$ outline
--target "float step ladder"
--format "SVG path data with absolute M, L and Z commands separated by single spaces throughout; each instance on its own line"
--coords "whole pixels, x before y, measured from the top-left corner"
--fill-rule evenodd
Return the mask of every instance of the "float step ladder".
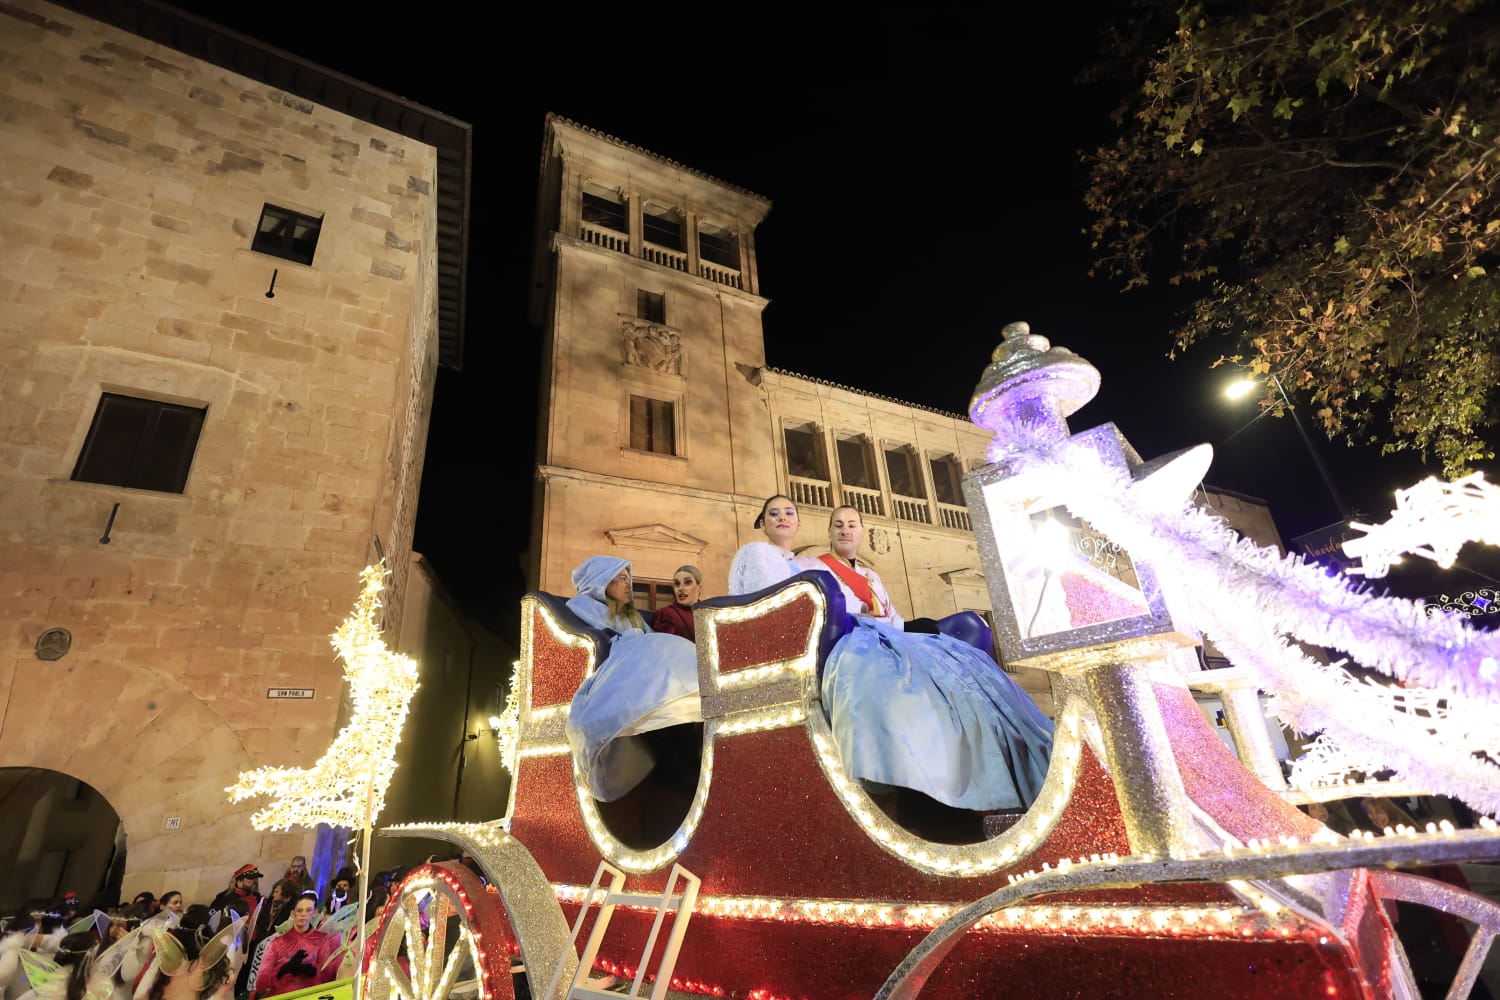
M 610 880 L 585 948 L 579 959 L 576 972 L 563 999 L 639 997 L 647 965 L 654 950 L 667 912 L 674 913 L 672 928 L 658 964 L 650 1000 L 663 1000 L 667 997 L 672 975 L 699 889 L 700 879 L 675 863 L 661 895 L 624 892 L 625 874 L 605 861 L 601 861 L 571 930 L 568 952 L 574 951 L 583 922 L 606 874 Z M 603 986 L 615 984 L 615 979 L 589 981 L 589 975 L 616 905 L 656 908 L 656 916 L 645 944 L 631 988 L 626 994 Z M 566 960 L 566 954 L 555 969 L 544 996 L 550 1000 L 556 996 Z M 680 892 L 675 890 L 680 879 L 682 884 Z

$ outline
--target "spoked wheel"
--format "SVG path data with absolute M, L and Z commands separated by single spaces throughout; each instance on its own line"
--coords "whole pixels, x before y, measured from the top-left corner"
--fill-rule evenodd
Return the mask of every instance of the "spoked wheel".
M 365 960 L 366 996 L 376 1000 L 443 1000 L 472 997 L 481 1000 L 515 1000 L 510 962 L 515 940 L 498 898 L 468 869 L 460 865 L 424 865 L 412 871 L 395 892 L 386 909 Z

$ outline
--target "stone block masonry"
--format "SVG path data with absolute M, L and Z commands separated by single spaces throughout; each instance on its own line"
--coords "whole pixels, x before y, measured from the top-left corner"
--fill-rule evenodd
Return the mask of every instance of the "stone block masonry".
M 173 883 L 192 899 L 208 899 L 246 858 L 271 866 L 309 847 L 303 834 L 261 836 L 223 793 L 241 769 L 311 763 L 335 732 L 342 682 L 328 639 L 359 593 L 358 571 L 382 548 L 393 567 L 396 608 L 408 559 L 436 359 L 434 149 L 37 0 L 7 0 L 0 4 L 0 188 L 0 762 L 60 770 L 93 785 L 120 815 L 130 845 L 124 895 Z M 183 493 L 176 494 L 72 481 L 74 469 L 105 391 L 203 409 L 205 415 Z M 252 251 L 251 240 L 267 203 L 322 219 L 311 266 Z M 58 661 L 37 658 L 36 639 L 53 627 L 70 631 L 73 645 Z M 316 698 L 294 704 L 264 697 L 269 687 L 313 687 Z M 180 829 L 165 831 L 165 816 L 180 816 Z

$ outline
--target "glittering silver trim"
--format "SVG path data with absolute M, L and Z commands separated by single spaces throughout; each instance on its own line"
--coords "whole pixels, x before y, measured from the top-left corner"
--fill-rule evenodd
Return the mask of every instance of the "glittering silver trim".
M 927 935 L 904 959 L 879 990 L 873 1000 L 914 1000 L 948 953 L 975 923 L 992 913 L 1041 894 L 1130 887 L 1177 882 L 1219 882 L 1276 878 L 1305 873 L 1397 864 L 1500 860 L 1500 835 L 1486 830 L 1437 835 L 1394 836 L 1350 845 L 1308 844 L 1276 850 L 1227 847 L 1223 856 L 1149 861 L 1122 859 L 1116 863 L 1089 863 L 1028 875 L 964 907 Z
M 527 849 L 503 829 L 493 824 L 415 824 L 390 827 L 381 830 L 382 836 L 428 838 L 453 843 L 467 852 L 478 864 L 485 877 L 499 893 L 512 929 L 521 948 L 521 954 L 534 995 L 540 997 L 543 985 L 533 977 L 549 975 L 561 959 L 569 958 L 565 979 L 570 978 L 578 960 L 569 942 L 569 928 L 551 884 Z

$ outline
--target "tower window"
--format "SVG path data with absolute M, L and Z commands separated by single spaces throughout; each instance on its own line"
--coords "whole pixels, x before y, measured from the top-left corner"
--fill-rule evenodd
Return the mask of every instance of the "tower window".
M 629 399 L 630 411 L 630 447 L 635 450 L 652 452 L 660 454 L 675 455 L 675 408 L 672 402 L 641 396 L 631 395 Z
M 704 224 L 700 226 L 699 239 L 699 253 L 704 260 L 731 269 L 739 269 L 738 251 L 738 242 L 734 233 L 710 224 Z
M 182 494 L 207 409 L 111 393 L 103 393 L 71 478 L 77 481 Z
M 652 323 L 665 324 L 665 294 L 643 290 L 638 290 L 637 299 L 637 317 Z
M 836 447 L 840 476 L 844 484 L 866 489 L 879 489 L 878 484 L 870 457 L 869 445 L 860 436 L 839 437 Z
M 684 251 L 681 218 L 674 210 L 648 204 L 644 209 L 642 217 L 642 232 L 645 240 L 663 248 L 678 251 Z
M 926 498 L 917 463 L 910 449 L 904 446 L 885 447 L 884 456 L 892 493 L 902 496 L 916 498 Z
M 316 217 L 266 203 L 263 210 L 252 244 L 252 250 L 307 265 L 312 263 L 321 228 L 321 217 Z
M 940 503 L 956 506 L 964 506 L 965 502 L 961 486 L 962 468 L 957 458 L 950 455 L 931 456 L 929 462 L 936 498 Z
M 791 476 L 826 481 L 828 476 L 819 434 L 815 425 L 808 424 L 795 427 L 785 427 L 784 432 L 788 472 Z
M 610 197 L 603 193 L 584 191 L 582 198 L 582 219 L 585 223 L 610 229 L 624 234 L 629 231 L 625 204 L 616 196 Z

